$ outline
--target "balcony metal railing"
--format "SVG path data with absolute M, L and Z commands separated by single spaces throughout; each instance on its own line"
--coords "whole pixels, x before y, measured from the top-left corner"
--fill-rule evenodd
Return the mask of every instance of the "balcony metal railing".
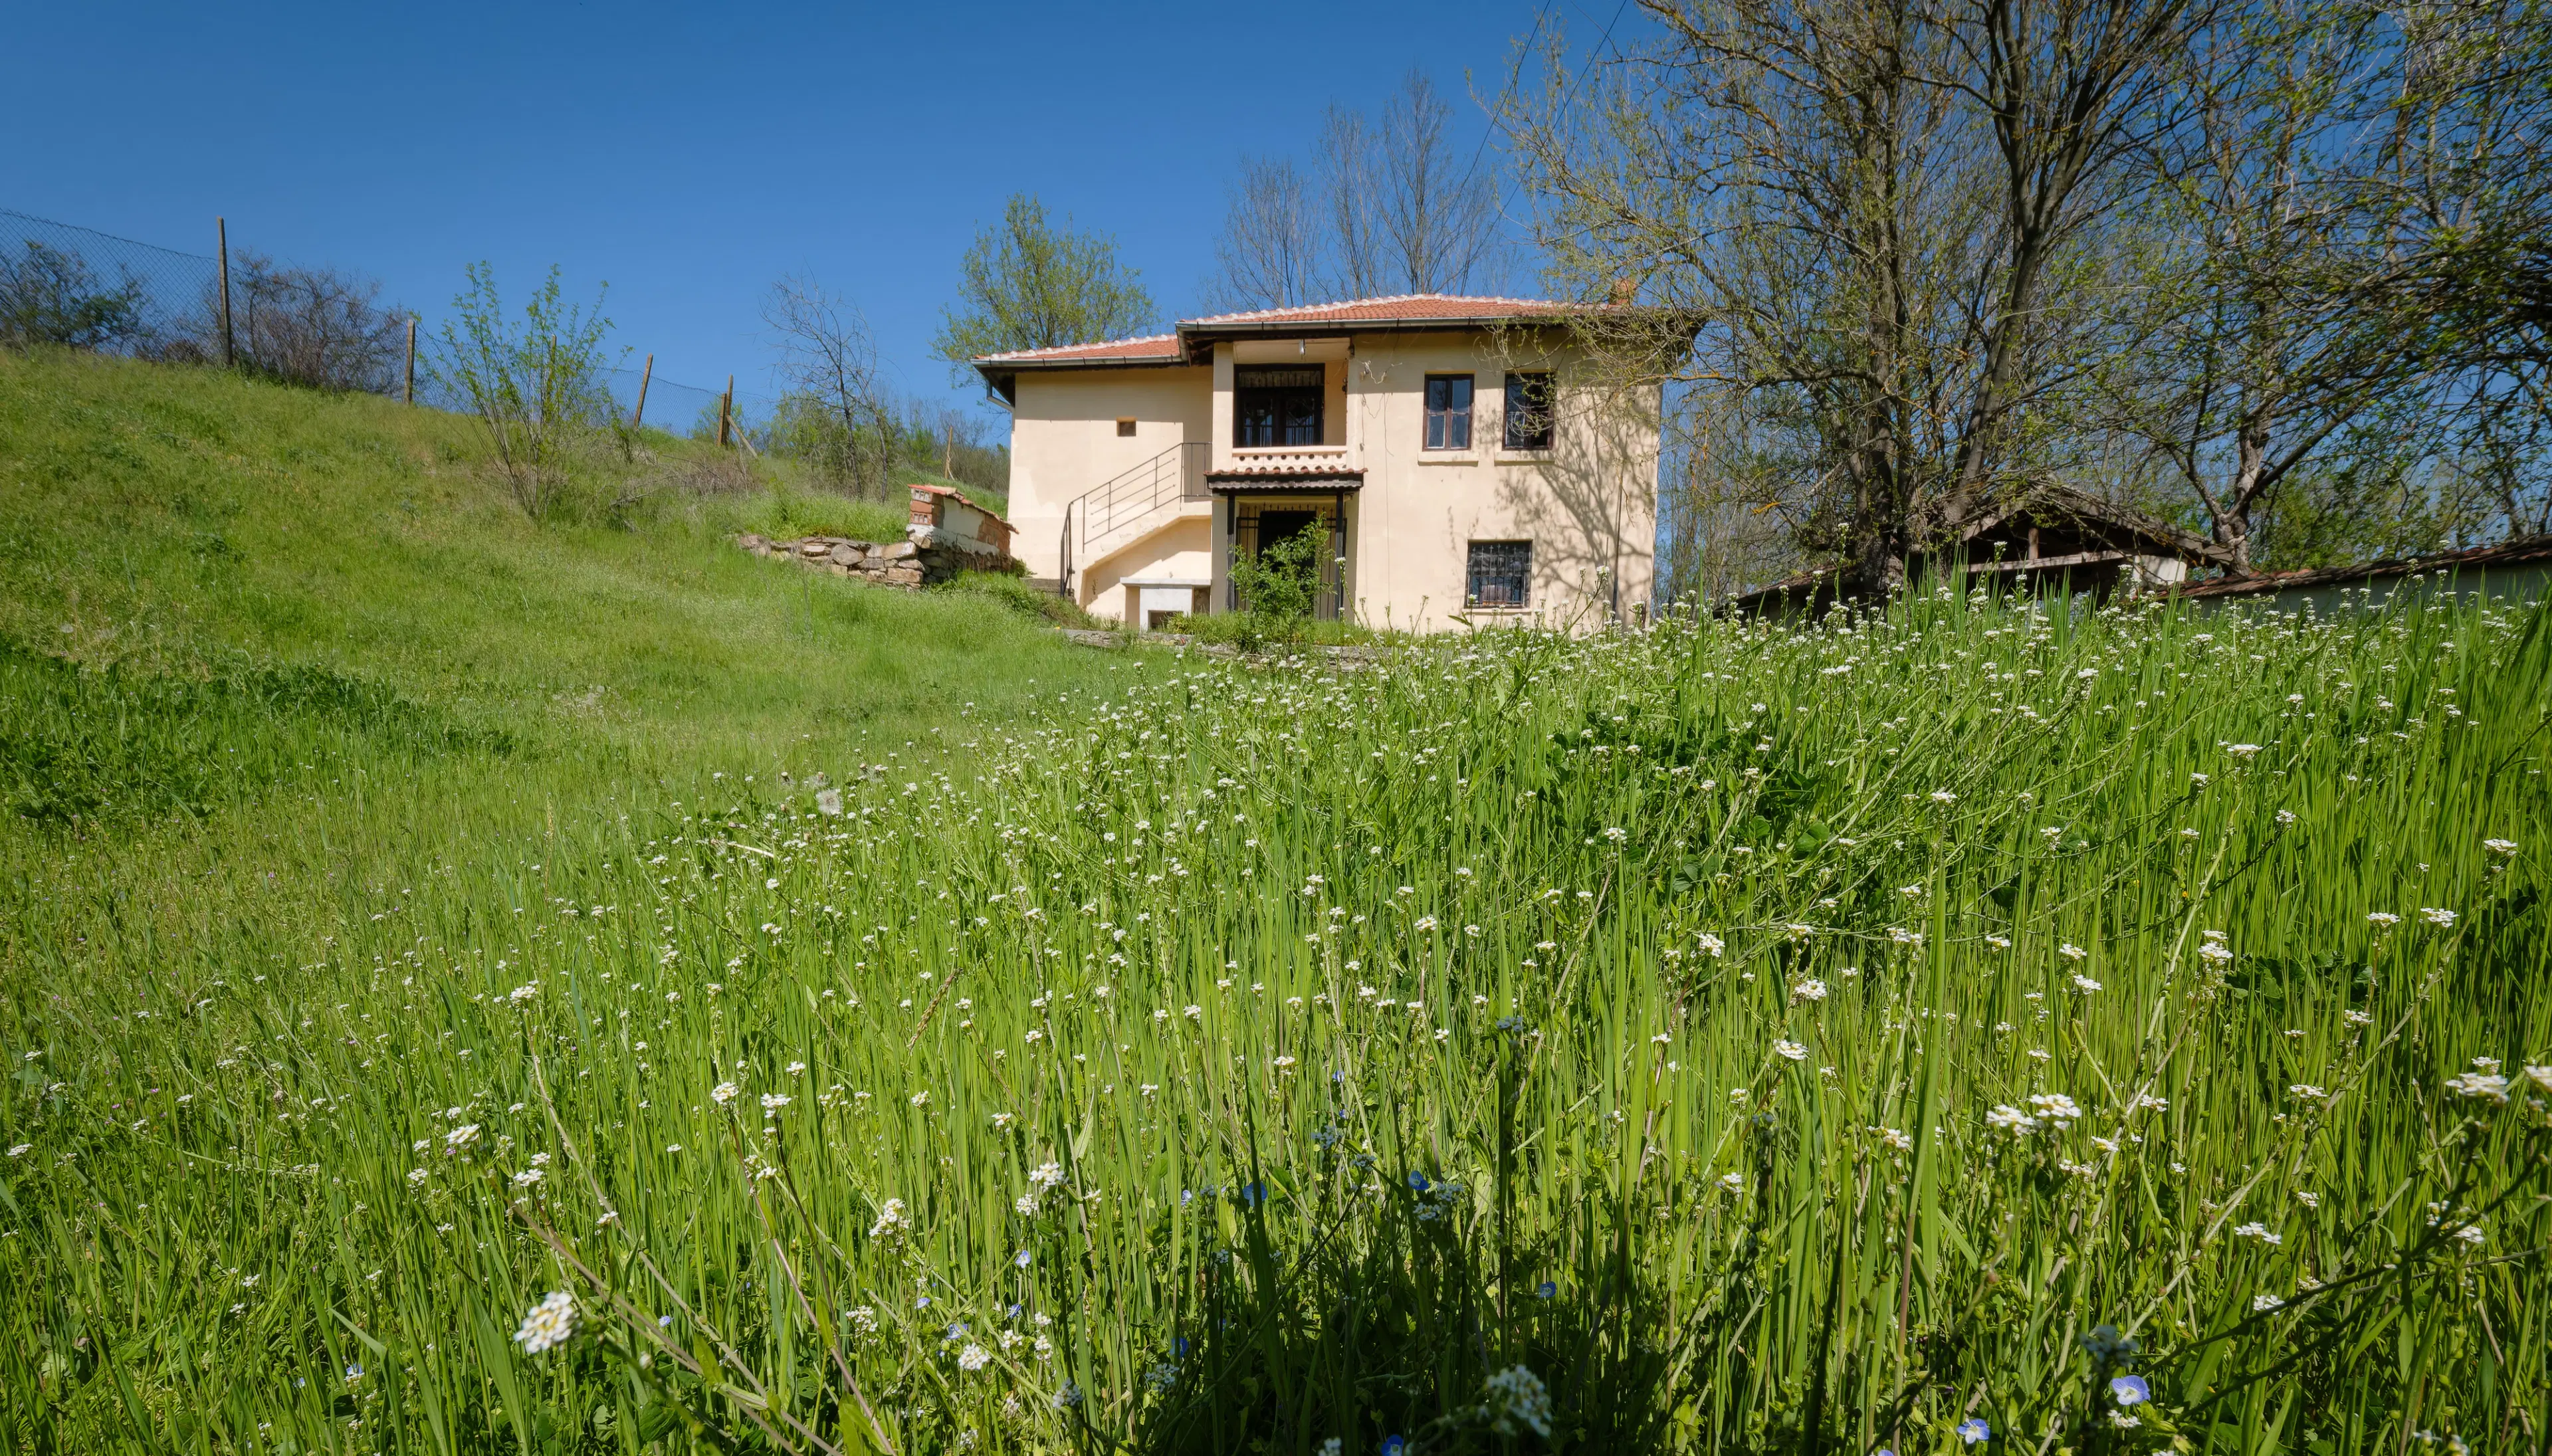
M 1100 555 L 1189 502 L 1211 499 L 1205 479 L 1212 447 L 1209 442 L 1186 442 L 1170 448 L 1082 494 L 1067 505 L 1063 529 L 1060 579 L 1065 593 L 1072 594 L 1078 564 Z

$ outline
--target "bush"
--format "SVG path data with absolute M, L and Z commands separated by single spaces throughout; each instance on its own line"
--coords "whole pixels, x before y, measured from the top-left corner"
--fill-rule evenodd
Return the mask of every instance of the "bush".
M 482 261 L 468 268 L 469 288 L 455 299 L 453 316 L 443 327 L 433 371 L 468 400 L 487 435 L 509 489 L 527 515 L 543 519 L 560 504 L 575 454 L 615 410 L 600 380 L 603 341 L 611 322 L 599 313 L 599 294 L 592 311 L 564 303 L 557 266 L 525 306 L 519 327 L 506 318 L 490 266 Z
M 0 343 L 14 346 L 51 345 L 87 349 L 110 349 L 145 342 L 149 331 L 143 316 L 144 289 L 128 272 L 114 287 L 101 284 L 80 257 L 30 240 L 23 257 L 13 260 L 0 256 Z
M 405 315 L 377 306 L 378 281 L 330 269 L 279 266 L 266 257 L 243 251 L 235 255 L 233 288 L 235 341 L 242 368 L 279 381 L 332 390 L 391 393 L 399 388 L 405 342 Z
M 1261 546 L 1254 554 L 1235 558 L 1230 573 L 1248 623 L 1234 628 L 1252 640 L 1298 641 L 1317 606 L 1322 588 L 1322 563 L 1329 548 L 1329 526 L 1316 520 L 1291 537 Z

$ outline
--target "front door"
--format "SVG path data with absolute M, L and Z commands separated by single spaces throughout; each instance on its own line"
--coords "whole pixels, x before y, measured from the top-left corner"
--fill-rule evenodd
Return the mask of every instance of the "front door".
M 1262 507 L 1243 503 L 1234 522 L 1234 550 L 1252 555 L 1301 535 L 1306 529 L 1320 530 L 1322 545 L 1313 558 L 1321 580 L 1314 615 L 1327 621 L 1340 615 L 1342 573 L 1335 559 L 1340 521 L 1334 512 L 1289 504 Z M 1241 607 L 1235 587 L 1227 602 L 1227 610 Z
M 1262 512 L 1258 515 L 1255 548 L 1259 550 L 1293 538 L 1322 519 L 1316 510 L 1275 509 Z

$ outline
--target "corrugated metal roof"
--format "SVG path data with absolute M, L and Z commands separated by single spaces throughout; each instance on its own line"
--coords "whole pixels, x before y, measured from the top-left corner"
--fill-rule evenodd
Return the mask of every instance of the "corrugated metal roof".
M 2422 557 L 2388 560 L 2329 568 L 2218 577 L 2178 589 L 2183 599 L 2274 594 L 2284 590 L 2427 572 L 2446 572 L 2552 561 L 2552 536 L 2539 536 L 2497 545 Z

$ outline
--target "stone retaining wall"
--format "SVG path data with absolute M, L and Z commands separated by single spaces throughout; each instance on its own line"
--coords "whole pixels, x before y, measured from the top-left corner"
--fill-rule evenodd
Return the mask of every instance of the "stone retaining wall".
M 758 556 L 789 561 L 873 584 L 914 589 L 949 579 L 968 571 L 1012 571 L 1017 565 L 1008 556 L 946 541 L 908 539 L 882 543 L 835 536 L 811 536 L 790 541 L 775 541 L 750 533 L 737 537 L 738 545 Z
M 835 536 L 815 535 L 780 542 L 750 533 L 737 537 L 738 545 L 758 556 L 787 560 L 871 583 L 909 589 L 935 584 L 968 572 L 1015 572 L 1024 569 L 1007 553 L 1012 528 L 957 490 L 942 485 L 910 486 L 909 523 L 904 540 L 878 542 Z

